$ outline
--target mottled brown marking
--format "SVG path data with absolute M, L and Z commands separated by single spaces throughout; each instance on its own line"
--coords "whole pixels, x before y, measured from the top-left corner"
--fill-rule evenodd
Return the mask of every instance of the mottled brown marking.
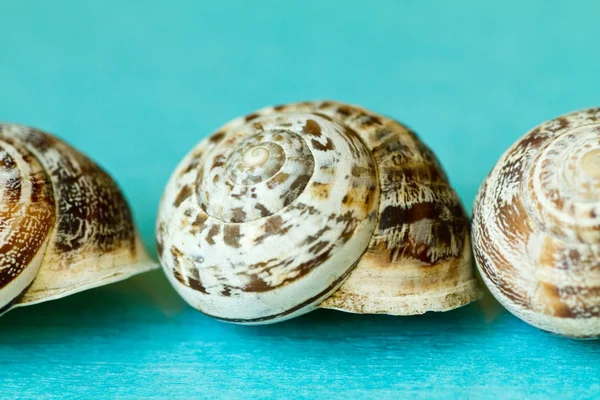
M 222 155 L 217 155 L 214 159 L 213 163 L 211 166 L 211 170 L 212 170 L 219 167 L 224 166 L 226 161 L 224 156 Z
M 184 279 L 183 277 L 179 271 L 173 268 L 172 270 L 171 270 L 174 277 L 182 284 L 187 286 L 187 284 Z
M 228 224 L 224 226 L 224 241 L 227 246 L 235 248 L 239 248 L 241 246 L 239 242 L 242 237 L 240 233 L 240 225 L 235 224 Z
M 580 262 L 581 258 L 581 254 L 575 249 L 570 249 L 568 255 L 570 261 L 569 264 L 572 265 L 576 265 Z
M 314 254 L 316 254 L 320 253 L 323 249 L 329 245 L 330 245 L 330 243 L 326 241 L 320 241 L 318 242 L 309 248 L 309 251 Z
M 352 111 L 350 107 L 342 105 L 337 108 L 337 113 L 345 117 L 350 117 L 348 116 L 352 115 Z
M 395 132 L 388 128 L 380 128 L 382 129 L 377 129 L 375 133 L 375 137 L 377 141 L 381 142 L 391 139 L 389 138 L 396 135 L 396 133 Z
M 199 278 L 196 278 L 188 277 L 188 281 L 189 285 L 188 286 L 192 289 L 204 294 L 209 294 Z
M 351 211 L 346 212 L 346 213 L 335 216 L 335 219 L 338 224 L 344 224 L 344 229 L 340 235 L 340 239 L 341 239 L 343 243 L 346 243 L 354 234 L 355 229 L 358 223 L 358 221 Z
M 378 159 L 382 156 L 387 156 L 392 154 L 394 158 L 394 165 L 403 165 L 411 160 L 415 155 L 414 150 L 407 144 L 397 138 L 397 137 L 392 136 L 373 148 L 372 151 L 376 159 Z
M 54 185 L 58 220 L 56 240 L 53 244 L 57 252 L 67 252 L 77 250 L 83 245 L 103 251 L 121 247 L 129 248 L 133 255 L 135 251 L 131 215 L 118 188 L 107 174 L 93 162 L 63 142 L 39 130 L 28 129 L 13 137 L 3 137 L 4 141 L 11 143 L 17 148 L 23 148 L 23 143 L 27 143 L 26 147 L 37 152 L 35 157 L 29 153 L 23 153 L 24 160 L 29 163 L 36 159 L 43 165 Z M 52 149 L 54 153 L 51 161 L 46 160 L 46 153 Z M 34 197 L 39 194 L 34 187 Z M 58 168 L 53 162 L 58 161 Z M 126 209 L 121 209 L 122 204 Z M 53 163 L 51 169 L 49 163 Z
M 318 141 L 314 139 L 310 140 L 313 147 L 317 150 L 322 151 L 332 151 L 336 148 L 332 140 L 328 137 L 326 138 L 326 142 L 324 145 L 322 144 Z
M 557 317 L 566 318 L 573 318 L 577 316 L 573 311 L 564 301 L 561 297 L 560 291 L 556 286 L 543 282 L 539 282 L 535 295 L 537 301 L 543 309 L 544 313 Z
M 283 223 L 283 219 L 279 216 L 275 216 L 266 220 L 265 224 L 263 225 L 263 229 L 266 233 L 271 234 L 277 234 L 281 232 L 282 230 Z
M 215 245 L 214 237 L 219 233 L 220 229 L 219 225 L 215 225 L 217 224 L 213 225 L 212 225 L 207 234 L 206 240 L 209 245 Z
M 297 275 L 283 282 L 281 286 L 290 282 L 298 279 L 304 276 L 310 272 L 316 267 L 322 264 L 330 258 L 331 252 L 336 245 L 337 244 L 331 244 L 328 248 L 319 254 L 314 258 L 306 262 L 300 264 L 296 267 Z
M 368 114 L 363 114 L 362 116 L 363 118 L 362 125 L 368 127 L 370 127 L 374 125 L 382 125 L 382 122 L 380 118 L 374 115 Z
M 319 231 L 314 234 L 316 235 L 307 235 L 303 242 L 301 243 L 304 245 L 308 245 L 320 239 L 323 235 L 323 234 L 331 229 L 327 226 L 322 227 Z
M 326 261 L 330 256 L 335 244 L 330 244 L 327 249 L 310 260 L 300 264 L 294 269 L 294 274 L 290 274 L 290 276 L 277 285 L 271 285 L 259 276 L 254 274 L 249 276 L 251 282 L 244 287 L 244 291 L 251 292 L 264 292 L 283 287 L 288 284 L 301 278 L 313 270 L 317 266 Z
M 359 145 L 362 141 L 361 137 L 356 131 L 349 127 L 345 126 L 342 132 L 345 136 L 346 142 L 347 142 L 354 157 L 358 158 L 362 158 L 364 156 L 371 157 L 371 152 L 364 147 Z
M 317 299 L 321 298 L 325 293 L 329 293 L 334 288 L 338 286 L 346 279 L 352 268 L 350 269 L 325 289 L 318 294 L 309 298 L 296 306 L 282 312 L 263 317 L 246 319 L 229 318 L 225 318 L 208 314 L 207 315 L 220 320 L 237 323 L 258 323 L 275 319 L 280 318 L 293 313 L 305 307 L 310 304 L 314 303 Z
M 546 142 L 547 138 L 547 134 L 540 134 L 540 129 L 539 127 L 535 129 L 522 139 L 518 145 L 518 147 L 525 149 L 539 148 L 542 144 Z
M 131 255 L 135 254 L 135 232 L 131 211 L 122 193 L 109 175 L 96 164 L 85 156 L 63 142 L 47 139 L 41 141 L 43 149 L 37 148 L 37 151 L 46 152 L 50 145 L 58 156 L 58 167 L 50 172 L 57 201 L 57 214 L 58 222 L 55 249 L 60 252 L 69 252 L 76 251 L 84 246 L 93 251 L 110 252 L 119 248 L 129 248 Z M 44 134 L 33 130 L 26 139 L 29 144 L 35 143 L 34 137 L 39 137 Z M 40 159 L 45 157 L 41 154 Z
M 256 238 L 254 242 L 256 245 L 260 244 L 267 238 L 273 235 L 283 235 L 287 233 L 291 229 L 291 225 L 285 225 L 284 227 L 284 222 L 281 216 L 276 215 L 276 216 L 267 217 L 262 227 L 264 234 Z
M 231 220 L 234 223 L 240 223 L 245 221 L 246 217 L 246 212 L 240 207 L 239 207 L 231 209 L 233 214 Z
M 192 276 L 188 275 L 185 279 L 181 271 L 175 269 L 180 267 L 179 259 L 184 255 L 177 249 L 175 249 L 175 253 L 177 254 L 175 264 L 176 268 L 172 269 L 173 276 L 183 285 L 204 294 L 208 294 L 208 293 L 199 276 L 199 271 L 195 268 L 188 271 Z
M 173 264 L 175 268 L 180 269 L 182 264 L 182 261 L 184 257 L 183 253 L 176 247 L 171 247 L 170 251 L 173 259 Z
M 22 187 L 22 181 L 20 176 L 17 176 L 6 181 L 2 188 L 2 200 L 3 206 L 7 208 L 7 213 L 14 211 L 15 207 L 17 207 L 21 197 Z M 37 202 L 38 193 L 34 191 L 32 194 L 31 199 L 33 202 Z
M 259 117 L 259 114 L 253 113 L 251 114 L 250 114 L 245 117 L 245 121 L 248 122 Z
M 555 257 L 561 250 L 561 246 L 554 238 L 550 236 L 546 236 L 542 244 L 539 258 L 537 261 L 541 267 L 542 266 L 553 268 L 555 267 Z M 563 264 L 561 267 L 566 268 L 567 266 Z
M 45 153 L 52 148 L 60 145 L 58 139 L 53 136 L 49 134 L 34 128 L 30 128 L 25 140 L 28 143 L 34 148 L 40 152 Z
M 289 175 L 289 174 L 281 172 L 280 172 L 272 178 L 267 182 L 267 186 L 269 189 L 273 189 L 280 185 L 288 179 Z
M 312 177 L 309 175 L 299 175 L 290 186 L 290 190 L 291 192 L 295 192 L 303 189 L 306 185 L 310 179 Z M 296 197 L 298 196 L 293 196 Z
M 321 126 L 315 121 L 309 118 L 303 128 L 303 133 L 307 134 L 312 136 L 319 137 L 322 135 L 321 128 Z
M 201 151 L 199 151 L 192 155 L 188 165 L 181 171 L 180 176 L 182 176 L 196 169 L 199 165 L 201 158 L 203 154 Z
M 400 245 L 390 252 L 390 262 L 404 258 L 408 258 L 418 260 L 424 264 L 433 266 L 438 265 L 440 261 L 459 256 L 463 248 L 465 239 L 468 233 L 468 228 L 467 221 L 462 219 L 449 220 L 438 223 L 434 223 L 425 227 L 431 230 L 429 235 L 415 236 L 417 235 L 406 235 Z M 429 237 L 429 241 L 424 239 Z
M 408 207 L 402 205 L 394 206 L 387 206 L 381 214 L 379 224 L 379 229 L 383 230 L 405 224 L 415 223 L 424 219 L 439 220 L 441 215 L 463 215 L 462 207 L 459 205 L 448 205 L 440 203 L 426 202 L 421 203 L 416 203 Z
M 547 127 L 547 131 L 548 130 L 552 132 L 556 132 L 562 130 L 570 126 L 569 120 L 564 116 L 563 116 L 556 118 L 553 122 L 558 121 L 558 126 L 555 128 L 551 127 Z
M 397 182 L 397 183 L 412 182 L 417 182 L 420 184 L 430 184 L 434 183 L 441 184 L 448 187 L 446 177 L 438 166 L 434 164 L 414 164 L 412 165 L 405 165 L 399 168 L 387 169 L 385 171 L 385 178 L 388 183 Z
M 261 215 L 261 217 L 266 217 L 270 215 L 271 215 L 271 213 L 263 204 L 259 203 L 258 202 L 255 206 L 256 209 L 260 211 Z
M 501 293 L 514 303 L 523 306 L 528 305 L 526 294 L 515 290 L 511 285 L 505 283 L 497 276 L 495 267 L 489 262 L 487 257 L 483 253 L 481 246 L 474 246 L 473 249 L 474 256 L 482 274 L 490 281 L 494 283 Z M 485 249 L 489 256 L 495 260 L 494 263 L 506 266 L 509 268 L 513 268 L 511 264 L 507 262 L 502 252 L 496 247 L 495 242 L 490 238 L 489 231 L 484 227 L 480 225 L 480 221 L 476 221 L 480 226 L 474 229 L 481 237 L 477 241 L 487 243 L 487 248 Z
M 196 234 L 203 231 L 204 230 L 206 226 L 205 224 L 208 218 L 207 214 L 203 212 L 200 212 L 192 223 L 192 231 Z
M 3 157 L 0 161 L 0 167 L 4 170 L 11 170 L 16 168 L 16 163 L 11 156 L 7 153 L 5 153 Z
M 317 182 L 313 182 L 311 186 L 311 191 L 312 195 L 319 199 L 324 200 L 328 198 L 329 197 L 329 193 L 330 185 L 326 183 Z
M 373 173 L 373 169 L 369 167 L 363 167 L 358 165 L 354 165 L 351 170 L 351 172 L 352 176 L 356 177 L 360 177 L 366 175 L 370 175 Z
M 225 136 L 225 132 L 217 132 L 209 137 L 209 141 L 213 143 L 217 143 L 221 141 Z
M 55 205 L 51 182 L 48 176 L 42 173 L 25 177 L 31 181 L 33 191 L 37 193 L 33 198 L 28 199 L 27 203 L 16 203 L 11 207 L 0 211 L 0 233 L 4 233 L 3 245 L 0 249 L 0 290 L 7 285 L 20 274 L 31 262 L 42 246 L 49 234 L 55 220 Z M 3 192 L 10 191 L 15 189 L 3 187 Z
M 369 188 L 369 190 L 366 195 L 365 198 L 363 210 L 366 213 L 370 212 L 373 209 L 376 196 L 372 195 L 372 193 L 376 189 L 372 188 Z
M 305 204 L 300 202 L 297 202 L 292 205 L 289 207 L 293 207 L 295 209 L 300 210 L 301 214 L 308 213 L 309 215 L 313 215 L 319 213 L 319 210 L 313 206 Z
M 193 193 L 192 188 L 187 185 L 182 188 L 181 189 L 175 199 L 173 204 L 176 208 L 180 206 L 183 201 L 190 197 Z
M 319 112 L 314 112 L 314 115 L 316 115 L 328 121 L 333 121 L 333 117 L 332 119 L 329 115 Z

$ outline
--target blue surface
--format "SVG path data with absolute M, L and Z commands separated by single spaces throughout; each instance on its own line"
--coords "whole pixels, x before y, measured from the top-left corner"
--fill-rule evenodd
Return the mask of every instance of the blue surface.
M 154 251 L 153 226 L 162 189 L 177 162 L 199 140 L 231 118 L 274 103 L 327 98 L 358 104 L 394 117 L 413 127 L 437 154 L 469 210 L 479 185 L 504 150 L 531 127 L 558 114 L 600 104 L 599 2 L 557 1 L 504 1 L 489 5 L 476 1 L 306 1 L 296 2 L 274 1 L 57 1 L 0 0 L 0 120 L 29 124 L 57 134 L 94 158 L 115 176 L 130 199 L 147 246 Z M 515 319 L 490 298 L 454 312 L 406 318 L 352 315 L 321 310 L 277 326 L 243 327 L 219 323 L 185 306 L 158 271 L 125 282 L 33 307 L 17 310 L 0 319 L 0 397 L 183 397 L 346 397 L 392 398 L 402 394 L 417 398 L 576 398 L 600 397 L 600 343 L 574 341 L 545 334 Z

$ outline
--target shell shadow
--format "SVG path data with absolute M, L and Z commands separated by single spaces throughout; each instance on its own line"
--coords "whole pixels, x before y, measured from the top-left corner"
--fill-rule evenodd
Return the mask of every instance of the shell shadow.
M 89 330 L 98 329 L 117 329 L 122 326 L 124 320 L 141 322 L 146 321 L 154 321 L 171 317 L 180 313 L 186 306 L 170 285 L 160 270 L 156 270 L 136 276 L 124 281 L 79 293 L 60 299 L 26 307 L 15 308 L 0 319 L 0 343 L 7 343 L 18 336 L 21 343 L 30 339 L 34 341 L 45 332 L 60 330 L 72 331 L 75 335 L 79 329 Z
M 91 332 L 110 335 L 129 330 L 142 330 L 147 325 L 159 325 L 173 327 L 194 325 L 198 334 L 190 340 L 208 340 L 225 341 L 237 338 L 264 343 L 264 339 L 329 342 L 333 340 L 345 341 L 376 337 L 383 341 L 392 339 L 414 343 L 435 343 L 441 339 L 454 338 L 471 343 L 481 343 L 493 337 L 501 339 L 506 336 L 533 335 L 550 345 L 562 346 L 571 350 L 598 346 L 600 341 L 580 341 L 546 333 L 528 325 L 510 314 L 488 293 L 479 301 L 458 309 L 446 312 L 432 312 L 415 316 L 399 316 L 354 314 L 337 311 L 320 309 L 294 319 L 271 325 L 246 326 L 224 323 L 204 315 L 188 306 L 177 294 L 160 271 L 152 271 L 115 284 L 87 291 L 58 300 L 13 310 L 0 319 L 0 343 L 20 346 L 40 344 L 49 338 L 66 342 L 85 336 Z
M 320 335 L 326 340 L 330 340 L 333 335 L 342 338 L 356 337 L 393 336 L 428 337 L 438 335 L 442 333 L 447 335 L 468 333 L 474 335 L 482 335 L 494 330 L 494 324 L 507 313 L 493 298 L 487 299 L 447 312 L 429 312 L 422 315 L 406 316 L 399 316 L 364 314 L 354 314 L 332 310 L 319 309 L 294 319 L 271 325 L 245 326 L 231 326 L 239 334 L 276 337 L 281 336 L 299 338 L 306 337 L 313 340 Z
M 577 340 L 545 332 L 527 324 L 511 314 L 486 290 L 482 299 L 463 307 L 445 312 L 429 312 L 422 315 L 402 316 L 351 314 L 333 310 L 320 309 L 297 318 L 273 325 L 245 326 L 231 326 L 236 334 L 272 338 L 285 337 L 300 340 L 321 340 L 329 342 L 333 339 L 350 340 L 363 337 L 387 339 L 394 338 L 401 340 L 408 340 L 412 343 L 434 343 L 439 340 L 452 342 L 456 340 L 470 344 L 477 343 L 484 345 L 486 341 L 494 340 L 500 343 L 510 340 L 518 341 L 520 337 L 534 337 L 550 346 L 564 347 L 567 351 L 600 345 L 600 340 Z

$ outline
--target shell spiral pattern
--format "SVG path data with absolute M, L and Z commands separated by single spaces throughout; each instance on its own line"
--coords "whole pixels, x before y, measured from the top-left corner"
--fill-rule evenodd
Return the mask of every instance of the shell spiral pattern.
M 530 324 L 547 331 L 574 337 L 600 337 L 600 109 L 590 109 L 563 116 L 540 125 L 528 133 L 505 153 L 483 184 L 476 200 L 474 211 L 473 232 L 475 256 L 482 276 L 494 296 L 510 311 Z
M 155 267 L 146 254 L 137 236 L 130 210 L 120 191 L 110 177 L 93 162 L 63 142 L 44 132 L 18 125 L 0 124 L 0 313 L 16 306 L 32 304 L 65 296 L 82 290 L 116 281 Z
M 414 135 L 400 124 L 357 107 L 331 102 L 314 102 L 266 108 L 231 122 L 203 141 L 184 158 L 169 181 L 160 207 L 157 225 L 157 244 L 163 268 L 173 285 L 189 304 L 207 314 L 226 321 L 242 323 L 269 323 L 301 315 L 319 306 L 359 312 L 414 313 L 434 309 L 458 307 L 478 296 L 466 250 L 469 246 L 468 227 L 462 208 L 433 155 Z M 390 306 L 385 292 L 370 303 L 364 303 L 369 293 L 352 291 L 332 296 L 344 282 L 369 281 L 365 276 L 350 277 L 362 262 L 373 280 L 390 285 L 381 275 L 385 266 L 409 258 L 415 262 L 402 273 L 410 275 L 402 305 L 415 301 L 410 290 L 421 284 L 432 286 L 445 279 L 448 288 L 460 287 L 459 291 L 439 290 L 438 299 L 415 310 L 401 310 Z M 393 178 L 392 164 L 411 164 L 414 158 L 428 161 L 425 172 L 411 165 L 413 176 L 403 176 L 413 181 L 404 186 L 400 176 Z M 436 188 L 414 185 L 418 173 L 434 182 Z M 418 221 L 426 230 L 420 232 L 405 225 Z M 395 298 L 403 288 L 396 283 L 389 297 Z M 443 267 L 426 269 L 444 259 Z M 423 273 L 423 282 L 417 282 L 419 268 Z M 419 204 L 411 212 L 410 201 Z M 406 211 L 398 203 L 408 204 Z

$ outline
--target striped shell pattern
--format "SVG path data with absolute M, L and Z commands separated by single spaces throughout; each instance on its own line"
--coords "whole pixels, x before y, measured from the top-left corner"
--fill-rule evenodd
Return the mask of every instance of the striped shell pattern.
M 473 235 L 475 257 L 483 279 L 494 296 L 511 312 L 528 323 L 547 331 L 573 337 L 587 338 L 600 336 L 600 108 L 577 112 L 543 123 L 525 135 L 504 154 L 480 188 L 474 208 Z
M 207 314 L 226 321 L 242 323 L 270 323 L 300 315 L 317 307 L 332 308 L 351 312 L 405 315 L 448 310 L 469 303 L 480 295 L 472 268 L 468 221 L 458 198 L 433 153 L 407 128 L 392 120 L 358 107 L 332 102 L 307 102 L 267 108 L 232 121 L 198 144 L 182 161 L 170 179 L 161 203 L 157 225 L 157 245 L 163 269 L 173 285 L 189 304 Z
M 129 207 L 116 184 L 100 167 L 73 148 L 56 138 L 38 130 L 18 125 L 0 124 L 0 314 L 14 307 L 37 303 L 58 298 L 87 289 L 120 280 L 155 267 L 139 241 Z

